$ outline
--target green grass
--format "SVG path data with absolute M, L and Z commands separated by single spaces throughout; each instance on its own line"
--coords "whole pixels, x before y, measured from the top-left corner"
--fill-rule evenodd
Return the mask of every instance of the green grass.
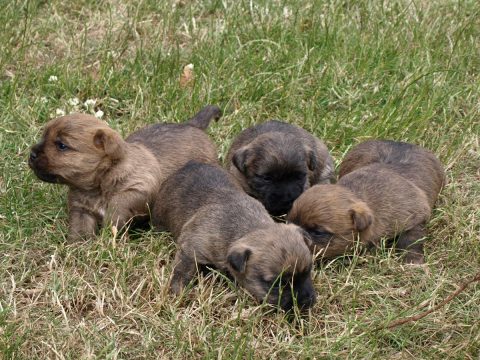
M 480 41 L 480 5 L 477 0 L 297 1 L 152 1 L 0 1 L 0 149 L 2 164 L 0 178 L 0 359 L 48 358 L 178 358 L 306 358 L 478 359 L 480 355 L 480 285 L 473 285 L 440 310 L 415 323 L 372 333 L 372 329 L 439 303 L 462 281 L 480 270 Z M 66 243 L 66 188 L 39 182 L 29 170 L 26 161 L 30 147 L 40 136 L 42 127 L 58 111 L 103 111 L 109 124 L 124 135 L 144 125 L 162 121 L 182 121 L 208 103 L 221 105 L 226 115 L 209 130 L 223 158 L 233 137 L 245 127 L 274 117 L 298 124 L 324 139 L 338 163 L 350 147 L 367 138 L 386 138 L 413 142 L 432 149 L 446 166 L 449 183 L 442 193 L 429 226 L 426 267 L 407 267 L 387 250 L 355 256 L 351 262 L 339 260 L 316 266 L 313 275 L 319 301 L 307 315 L 288 321 L 284 315 L 257 304 L 244 292 L 215 274 L 205 277 L 181 298 L 170 297 L 165 289 L 170 275 L 174 246 L 169 235 L 143 232 L 127 241 L 106 231 L 95 241 L 74 245 Z M 193 88 L 181 88 L 178 80 L 184 65 L 194 63 L 196 79 Z M 94 110 L 80 106 L 88 99 L 97 99 Z M 80 105 L 68 104 L 71 98 L 79 98 Z

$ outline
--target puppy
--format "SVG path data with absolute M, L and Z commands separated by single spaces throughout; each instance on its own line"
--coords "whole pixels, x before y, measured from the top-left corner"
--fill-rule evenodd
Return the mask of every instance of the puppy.
M 334 168 L 333 161 L 324 143 L 300 127 L 274 120 L 246 129 L 234 140 L 226 158 L 226 164 L 228 169 L 247 193 L 262 202 L 270 214 L 275 216 L 287 213 L 290 209 L 294 200 L 304 191 L 312 185 L 322 183 L 329 183 L 334 177 Z
M 360 243 L 377 245 L 382 237 L 393 239 L 398 236 L 396 247 L 406 251 L 405 261 L 411 263 L 424 263 L 423 238 L 425 234 L 425 226 L 430 216 L 438 195 L 445 182 L 445 173 L 440 161 L 429 151 L 418 146 L 400 142 L 375 140 L 362 143 L 351 150 L 346 156 L 340 167 L 340 177 L 337 185 L 320 185 L 310 188 L 295 201 L 287 219 L 305 229 L 312 241 L 311 251 L 321 250 L 322 258 L 331 258 L 345 253 L 352 249 L 358 236 Z
M 265 300 L 269 303 L 277 305 L 287 311 L 293 307 L 295 300 L 300 308 L 307 308 L 313 305 L 315 296 L 310 273 L 312 266 L 311 255 L 300 228 L 296 226 L 276 223 L 272 220 L 261 203 L 247 195 L 238 185 L 228 172 L 217 166 L 191 161 L 166 180 L 161 189 L 152 211 L 152 222 L 157 229 L 168 229 L 176 239 L 177 250 L 170 290 L 177 295 L 191 281 L 200 265 L 210 265 L 231 275 L 259 301 Z
M 184 124 L 155 124 L 136 131 L 124 140 L 121 136 L 104 122 L 86 114 L 74 114 L 56 118 L 47 124 L 41 141 L 32 147 L 29 159 L 29 165 L 39 179 L 51 183 L 66 184 L 69 188 L 68 202 L 69 216 L 69 241 L 92 236 L 100 225 L 112 223 L 120 229 L 132 219 L 139 220 L 148 219 L 149 209 L 153 195 L 157 193 L 161 184 L 169 175 L 192 159 L 217 164 L 217 155 L 215 146 L 203 130 L 207 128 L 211 119 L 218 119 L 222 114 L 217 106 L 207 106 Z

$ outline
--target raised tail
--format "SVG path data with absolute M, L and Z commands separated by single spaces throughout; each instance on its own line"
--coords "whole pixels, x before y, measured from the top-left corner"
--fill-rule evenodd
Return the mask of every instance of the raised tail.
M 204 130 L 208 127 L 213 118 L 216 122 L 222 115 L 222 111 L 218 106 L 212 105 L 208 105 L 203 108 L 193 117 L 186 122 L 188 125 Z

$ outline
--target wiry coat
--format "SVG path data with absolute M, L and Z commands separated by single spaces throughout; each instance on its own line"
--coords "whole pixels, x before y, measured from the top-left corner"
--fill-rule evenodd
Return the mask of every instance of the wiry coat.
M 340 178 L 336 185 L 321 185 L 313 187 L 298 198 L 288 216 L 289 220 L 301 226 L 308 232 L 313 244 L 312 249 L 321 252 L 323 258 L 329 258 L 340 255 L 350 250 L 354 246 L 357 235 L 361 243 L 377 245 L 381 238 L 398 238 L 396 247 L 407 251 L 406 260 L 410 262 L 423 262 L 423 250 L 422 239 L 425 233 L 425 224 L 429 220 L 432 208 L 444 183 L 445 176 L 441 163 L 431 152 L 415 145 L 390 141 L 368 141 L 357 146 L 348 153 L 340 167 Z
M 74 240 L 93 235 L 98 227 L 106 223 L 112 223 L 121 228 L 132 219 L 141 220 L 148 219 L 152 198 L 158 191 L 161 183 L 173 172 L 192 159 L 213 163 L 217 163 L 217 153 L 214 145 L 205 133 L 201 130 L 206 128 L 211 119 L 219 117 L 221 113 L 217 107 L 207 106 L 188 122 L 183 124 L 155 124 L 139 130 L 123 140 L 121 136 L 104 122 L 86 114 L 72 114 L 52 120 L 46 126 L 42 140 L 32 148 L 29 161 L 30 167 L 41 180 L 54 183 L 66 184 L 70 189 L 68 198 L 69 218 L 69 239 Z
M 193 277 L 198 265 L 210 265 L 229 273 L 259 301 L 264 299 L 273 304 L 279 304 L 286 310 L 293 306 L 292 290 L 300 306 L 310 306 L 314 300 L 314 293 L 310 277 L 311 263 L 311 255 L 301 233 L 301 229 L 293 225 L 277 224 L 271 219 L 261 203 L 245 194 L 228 173 L 218 166 L 203 164 L 192 161 L 173 175 L 163 184 L 152 212 L 153 223 L 157 228 L 170 230 L 177 241 L 177 251 L 171 287 L 173 292 L 179 293 Z M 281 275 L 284 285 L 290 284 L 293 289 L 285 288 L 283 292 L 279 281 Z
M 300 127 L 275 120 L 271 120 L 262 124 L 246 129 L 234 140 L 226 157 L 226 164 L 227 168 L 246 192 L 261 201 L 272 215 L 279 215 L 287 213 L 294 200 L 305 190 L 313 185 L 321 183 L 329 183 L 334 177 L 334 168 L 333 161 L 324 143 Z

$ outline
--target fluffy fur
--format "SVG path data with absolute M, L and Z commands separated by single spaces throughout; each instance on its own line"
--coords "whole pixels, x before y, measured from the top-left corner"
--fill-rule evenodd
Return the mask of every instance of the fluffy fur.
M 430 217 L 432 208 L 445 181 L 444 170 L 439 160 L 429 151 L 418 146 L 406 143 L 390 141 L 368 141 L 357 146 L 348 153 L 340 167 L 340 177 L 337 185 L 320 185 L 312 187 L 297 199 L 288 215 L 288 220 L 303 227 L 309 235 L 312 241 L 311 251 L 320 251 L 323 258 L 331 258 L 348 252 L 354 245 L 357 237 L 362 244 L 378 244 L 381 238 L 397 238 L 396 247 L 406 252 L 405 261 L 412 263 L 423 263 L 423 238 L 425 234 L 425 226 Z
M 192 159 L 206 162 L 217 163 L 217 155 L 215 146 L 203 131 L 213 118 L 218 119 L 221 115 L 220 109 L 214 106 L 207 106 L 185 124 L 157 124 L 141 129 L 124 139 L 104 122 L 92 116 L 83 114 L 74 114 L 56 118 L 47 124 L 41 141 L 32 147 L 28 164 L 40 180 L 52 183 L 64 184 L 69 187 L 68 205 L 69 213 L 69 240 L 93 236 L 100 224 L 112 223 L 121 228 L 132 219 L 147 220 L 153 195 L 157 193 L 161 184 L 169 175 Z
M 278 224 L 272 220 L 261 203 L 245 194 L 230 175 L 220 167 L 191 161 L 167 180 L 162 187 L 152 213 L 152 220 L 157 229 L 166 229 L 172 232 L 177 244 L 177 250 L 171 286 L 172 293 L 179 293 L 193 279 L 198 266 L 207 264 L 230 274 L 259 301 L 266 301 L 288 310 L 294 305 L 294 297 L 301 308 L 309 307 L 316 301 L 310 273 L 312 265 L 311 255 L 300 228 L 294 225 Z
M 300 127 L 274 120 L 244 130 L 234 141 L 226 157 L 226 164 L 228 169 L 247 193 L 262 202 L 271 215 L 282 215 L 289 211 L 293 202 L 301 193 L 314 184 L 329 183 L 334 177 L 334 168 L 333 161 L 324 143 L 319 140 Z

